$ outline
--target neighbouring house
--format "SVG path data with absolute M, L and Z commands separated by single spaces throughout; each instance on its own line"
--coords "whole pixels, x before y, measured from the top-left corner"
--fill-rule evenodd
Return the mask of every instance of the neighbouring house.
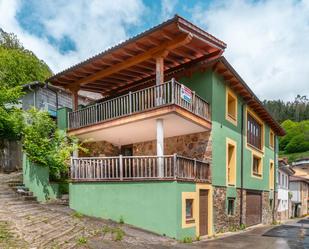
M 277 208 L 277 216 L 280 221 L 282 221 L 288 219 L 293 215 L 292 210 L 292 191 L 291 193 L 289 189 L 290 187 L 289 181 L 289 177 L 293 175 L 295 172 L 290 166 L 285 158 L 281 158 L 283 159 L 279 159 L 279 165 L 277 177 L 278 201 Z
M 51 117 L 56 118 L 57 114 L 57 110 L 63 108 L 67 108 L 72 109 L 72 100 L 71 93 L 67 90 L 41 82 L 35 81 L 37 82 L 32 82 L 23 86 L 24 94 L 21 99 L 21 106 L 23 110 L 27 110 L 33 107 L 38 108 L 36 109 L 47 111 Z M 78 95 L 78 100 L 80 105 L 84 106 L 92 102 L 94 99 L 82 95 Z
M 58 127 L 62 128 L 64 123 L 62 114 L 72 110 L 72 100 L 71 93 L 65 89 L 41 82 L 32 82 L 23 86 L 24 95 L 21 99 L 21 107 L 24 111 L 34 107 L 40 110 L 47 111 L 52 118 L 57 121 Z M 20 153 L 18 160 L 22 163 L 23 173 L 23 184 L 36 196 L 38 200 L 43 202 L 50 199 L 55 199 L 63 194 L 67 192 L 67 184 L 60 182 L 54 182 L 49 176 L 48 168 L 38 166 L 28 160 L 25 153 Z M 91 97 L 96 97 L 91 92 L 90 96 L 84 96 L 88 93 L 83 93 L 84 95 L 79 94 L 78 99 L 81 107 L 87 105 L 95 100 Z M 62 118 L 58 119 L 57 115 L 59 112 Z M 21 152 L 21 145 L 20 150 Z
M 37 109 L 44 110 L 48 112 L 52 118 L 56 119 L 57 111 L 62 108 L 67 108 L 72 109 L 72 100 L 71 93 L 64 89 L 50 85 L 48 85 L 45 83 L 36 81 L 28 84 L 23 85 L 23 90 L 24 94 L 21 98 L 18 106 L 24 110 L 28 110 L 32 107 L 36 107 Z M 7 140 L 1 141 L 0 160 L 0 171 L 11 172 L 11 171 L 20 170 L 22 167 L 22 146 L 20 141 L 12 141 Z M 85 92 L 84 95 L 79 95 L 79 103 L 82 105 L 86 105 L 93 101 L 94 101 L 93 97 L 99 97 L 92 93 L 88 97 Z
M 296 162 L 292 162 L 292 166 L 294 171 L 294 175 L 290 177 L 290 189 L 292 193 L 292 212 L 293 217 L 298 217 L 303 216 L 308 214 L 308 210 L 309 206 L 308 201 L 309 195 L 308 190 L 309 192 L 309 177 L 308 170 L 309 168 L 308 159 L 304 158 L 305 159 L 301 159 L 294 161 Z
M 309 183 L 309 179 L 299 176 L 291 176 L 290 179 L 290 190 L 292 194 L 292 199 L 291 197 L 292 205 L 292 217 L 299 217 L 304 216 L 308 214 L 308 199 Z
M 276 199 L 276 184 L 278 137 L 286 133 L 267 111 L 257 97 L 223 56 L 226 44 L 183 18 L 177 16 L 95 56 L 49 78 L 47 82 L 70 90 L 73 98 L 73 111 L 63 115 L 67 126 L 68 133 L 87 141 L 84 145 L 89 148 L 89 153 L 75 153 L 71 160 L 70 207 L 87 215 L 112 219 L 130 224 L 161 234 L 180 239 L 187 237 L 203 236 L 234 229 L 242 224 L 249 226 L 261 223 L 269 223 L 273 221 Z M 105 97 L 91 105 L 79 109 L 78 94 L 81 89 L 101 93 Z

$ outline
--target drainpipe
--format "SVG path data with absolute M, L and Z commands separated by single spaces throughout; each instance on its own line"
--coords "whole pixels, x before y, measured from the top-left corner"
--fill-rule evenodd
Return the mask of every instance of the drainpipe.
M 244 152 L 243 154 L 244 145 L 243 147 L 244 141 L 244 110 L 245 104 L 243 103 L 241 107 L 241 182 L 240 191 L 241 189 L 240 196 L 240 225 L 244 224 L 243 223 L 243 188 L 243 160 Z
M 276 164 L 278 167 L 277 162 L 277 158 L 276 154 L 277 146 L 277 141 L 276 137 L 278 136 L 274 135 L 274 184 L 273 201 L 273 205 L 272 210 L 273 208 L 272 217 L 272 221 L 275 222 L 276 201 L 276 196 L 275 194 L 277 185 L 276 181 L 277 183 L 276 174 Z M 288 201 L 288 207 L 289 205 L 289 199 Z

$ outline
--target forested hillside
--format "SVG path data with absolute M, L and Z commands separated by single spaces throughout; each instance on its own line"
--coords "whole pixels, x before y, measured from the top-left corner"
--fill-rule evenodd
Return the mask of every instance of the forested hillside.
M 264 105 L 278 122 L 281 123 L 286 120 L 290 120 L 298 122 L 305 120 L 309 120 L 309 99 L 305 96 L 297 95 L 294 100 L 295 101 L 291 101 L 285 102 L 281 100 L 264 100 L 263 103 Z
M 309 157 L 309 101 L 307 96 L 302 96 L 298 95 L 293 102 L 285 102 L 281 100 L 264 100 L 264 104 L 265 106 L 273 116 L 277 120 L 281 123 L 282 127 L 286 130 L 286 136 L 279 138 L 279 142 L 280 156 L 285 156 L 289 158 L 289 162 L 303 157 Z

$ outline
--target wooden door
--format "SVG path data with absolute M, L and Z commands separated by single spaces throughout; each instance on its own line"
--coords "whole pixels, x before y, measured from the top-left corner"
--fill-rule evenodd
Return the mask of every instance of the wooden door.
M 203 236 L 208 234 L 208 190 L 200 190 L 199 197 L 199 232 L 200 236 Z
M 255 225 L 261 223 L 262 209 L 262 200 L 261 193 L 259 192 L 247 192 L 246 197 L 246 225 L 249 226 Z

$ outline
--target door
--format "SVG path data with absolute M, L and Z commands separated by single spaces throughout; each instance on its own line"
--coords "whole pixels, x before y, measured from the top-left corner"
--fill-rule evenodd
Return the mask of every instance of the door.
M 259 192 L 247 192 L 246 199 L 246 225 L 249 226 L 255 225 L 261 223 L 262 207 L 262 202 L 261 193 Z
M 200 236 L 203 236 L 208 234 L 208 190 L 200 190 L 199 197 L 199 230 Z

